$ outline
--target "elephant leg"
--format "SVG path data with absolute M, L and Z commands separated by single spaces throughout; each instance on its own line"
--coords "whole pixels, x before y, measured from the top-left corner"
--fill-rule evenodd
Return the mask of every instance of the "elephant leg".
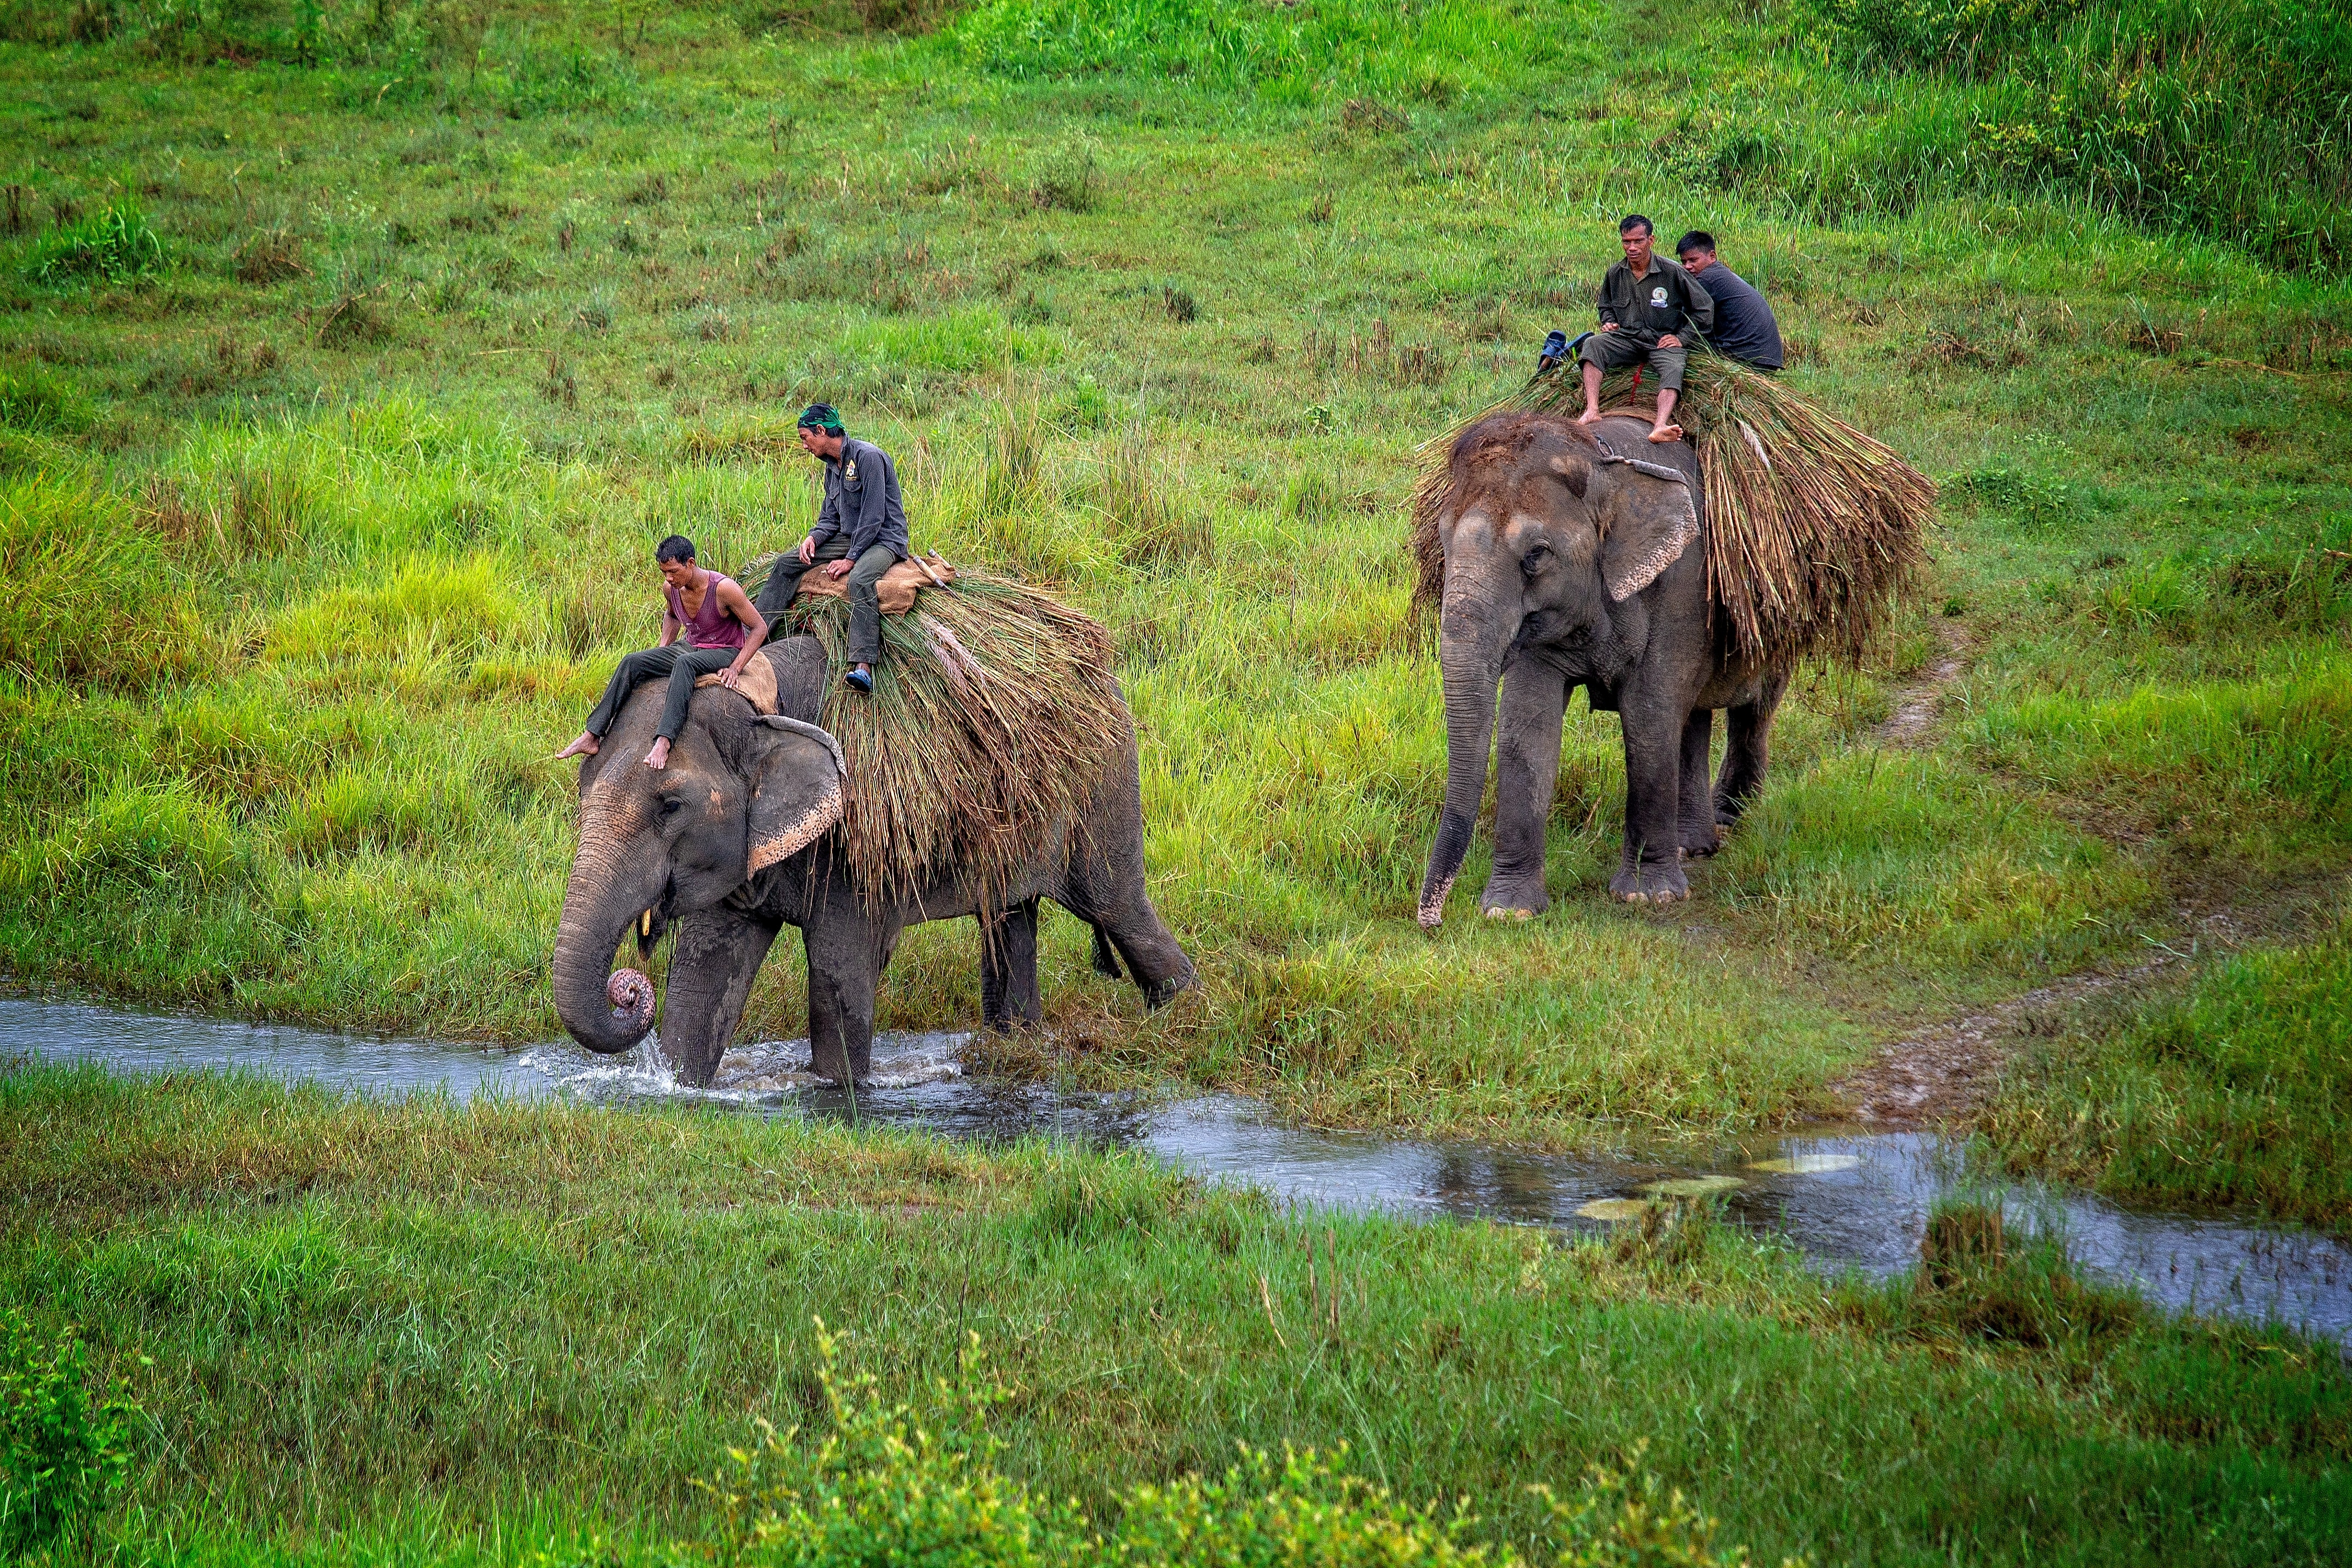
M 679 1081 L 696 1087 L 709 1087 L 740 1021 L 751 984 L 778 934 L 779 925 L 720 906 L 688 914 L 677 922 L 659 1032 L 659 1050 Z
M 1037 975 L 1038 899 L 1032 898 L 997 914 L 992 919 L 982 919 L 982 1006 L 983 1027 L 1007 1033 L 1018 1029 L 1037 1029 L 1044 1022 Z
M 1092 935 L 1091 966 L 1096 973 L 1103 977 L 1115 981 L 1123 979 L 1125 976 L 1118 956 L 1111 945 L 1108 933 L 1099 925 L 1091 927 Z
M 1652 693 L 1627 693 L 1621 707 L 1626 764 L 1627 792 L 1624 838 L 1620 870 L 1611 882 L 1612 895 L 1632 902 L 1670 902 L 1687 896 L 1688 883 L 1679 863 L 1679 790 L 1686 702 L 1660 702 Z
M 1679 845 L 1685 857 L 1696 858 L 1714 855 L 1720 844 L 1709 785 L 1709 765 L 1714 717 L 1713 710 L 1703 707 L 1694 710 L 1685 722 L 1682 738 L 1678 794 Z
M 1516 662 L 1505 674 L 1499 711 L 1494 865 L 1479 906 L 1487 916 L 1528 918 L 1549 908 L 1545 872 L 1547 828 L 1556 786 L 1568 686 L 1563 675 L 1548 664 L 1531 659 Z
M 1116 977 L 1120 959 L 1148 1008 L 1159 1008 L 1198 983 L 1197 971 L 1151 904 L 1146 879 L 1137 752 L 1131 740 L 1107 768 L 1077 831 L 1072 835 L 1055 902 L 1094 927 L 1095 967 Z
M 1732 708 L 1727 714 L 1727 752 L 1712 795 L 1715 821 L 1723 828 L 1734 825 L 1762 786 L 1767 769 L 1769 728 L 1790 678 L 1787 671 L 1768 674 L 1756 701 Z
M 807 954 L 812 1071 L 837 1083 L 870 1074 L 876 994 L 891 942 L 866 916 L 839 907 L 856 901 L 845 896 L 803 928 Z

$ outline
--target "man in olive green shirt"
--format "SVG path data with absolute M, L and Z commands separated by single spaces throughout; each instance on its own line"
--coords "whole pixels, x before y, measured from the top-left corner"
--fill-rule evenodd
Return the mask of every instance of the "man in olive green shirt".
M 1580 352 L 1584 398 L 1580 423 L 1591 423 L 1600 419 L 1599 396 L 1602 376 L 1609 370 L 1646 362 L 1658 373 L 1660 388 L 1650 441 L 1664 444 L 1682 440 L 1685 432 L 1671 417 L 1683 388 L 1688 351 L 1681 335 L 1685 326 L 1704 334 L 1714 327 L 1714 303 L 1703 287 L 1680 267 L 1653 254 L 1654 226 L 1648 217 L 1635 213 L 1620 223 L 1623 259 L 1608 269 L 1598 296 L 1600 330 L 1585 338 Z

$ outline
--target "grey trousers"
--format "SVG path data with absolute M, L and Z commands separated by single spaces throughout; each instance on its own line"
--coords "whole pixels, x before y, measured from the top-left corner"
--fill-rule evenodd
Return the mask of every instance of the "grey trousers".
M 1579 357 L 1583 363 L 1597 365 L 1605 371 L 1646 362 L 1655 369 L 1660 385 L 1680 392 L 1683 389 L 1688 352 L 1685 347 L 1651 347 L 1643 344 L 1622 330 L 1614 333 L 1596 332 L 1584 340 Z
M 880 659 L 880 613 L 877 582 L 900 558 L 889 545 L 877 544 L 860 554 L 847 577 L 846 594 L 852 612 L 847 658 L 853 663 L 877 664 Z M 789 604 L 805 573 L 846 557 L 849 541 L 845 534 L 836 533 L 818 547 L 814 562 L 803 564 L 796 552 L 788 553 L 772 567 L 758 604 L 762 615 L 773 622 Z
M 584 727 L 600 739 L 607 733 L 639 683 L 667 677 L 669 685 L 657 736 L 675 741 L 685 722 L 696 680 L 702 674 L 720 673 L 733 664 L 740 648 L 692 648 L 681 642 L 629 654 L 618 665 L 603 697 Z

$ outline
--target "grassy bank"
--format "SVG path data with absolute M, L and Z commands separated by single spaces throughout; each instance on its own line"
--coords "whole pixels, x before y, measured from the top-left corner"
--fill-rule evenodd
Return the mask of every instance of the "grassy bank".
M 2336 1354 L 2280 1333 L 2166 1321 L 2027 1259 L 1880 1287 L 1823 1284 L 1786 1254 L 1696 1219 L 1567 1245 L 1538 1231 L 1344 1218 L 1297 1221 L 1134 1162 L 1029 1147 L 1005 1154 L 729 1115 L 611 1113 L 563 1106 L 371 1103 L 206 1074 L 132 1081 L 20 1063 L 0 1079 L 0 1297 L 26 1304 L 41 1336 L 80 1325 L 93 1383 L 113 1375 L 141 1406 L 127 1485 L 85 1542 L 132 1562 L 641 1562 L 724 1536 L 719 1502 L 701 1489 L 763 1418 L 817 1436 L 828 1426 L 814 1317 L 849 1335 L 839 1364 L 929 1422 L 1000 1442 L 992 1468 L 1109 1526 L 1139 1484 L 1225 1469 L 1240 1443 L 1349 1448 L 1350 1465 L 1410 1501 L 1467 1498 L 1482 1541 L 1535 1545 L 1549 1527 L 1538 1481 L 1571 1499 L 1584 1468 L 1646 1439 L 1648 1472 L 1685 1491 L 1766 1563 L 1799 1552 L 1817 1562 L 2320 1562 L 2343 1554 L 2352 1389 Z M 975 1414 L 937 1386 L 975 1333 L 1003 1396 Z
M 1890 1028 L 2164 938 L 2179 894 L 2260 901 L 2277 873 L 2345 860 L 2345 287 L 2037 183 L 1922 185 L 1902 203 L 1810 206 L 1692 150 L 1736 121 L 1806 149 L 1970 115 L 1980 81 L 1914 61 L 1897 80 L 1806 50 L 1793 14 L 1559 4 L 1380 12 L 996 3 L 906 38 L 786 8 L 589 16 L 571 8 L 106 8 L 79 43 L 25 9 L 0 49 L 0 552 L 14 595 L 0 660 L 0 964 L 18 977 L 167 1005 L 510 1040 L 554 1032 L 542 972 L 569 848 L 565 774 L 535 761 L 572 732 L 614 657 L 653 635 L 649 543 L 676 528 L 724 566 L 794 539 L 814 505 L 789 419 L 820 395 L 899 455 L 919 542 L 1048 580 L 1111 625 L 1139 722 L 1153 894 L 1209 981 L 1199 1001 L 1155 1022 L 1088 971 L 1079 932 L 1048 922 L 1045 983 L 1055 1024 L 1101 1065 L 1256 1089 L 1316 1116 L 1542 1135 L 1736 1128 L 1831 1107 L 1823 1087 Z M 1433 943 L 1410 920 L 1444 768 L 1429 631 L 1408 622 L 1402 519 L 1416 444 L 1516 382 L 1543 329 L 1580 320 L 1623 207 L 1723 235 L 1726 260 L 1770 291 L 1794 350 L 1790 382 L 1885 438 L 1948 486 L 1933 590 L 1863 672 L 1806 671 L 1781 718 L 1766 799 L 1685 910 L 1629 915 L 1601 903 L 1623 788 L 1614 719 L 1571 713 L 1554 821 L 1549 915 L 1506 932 L 1460 919 Z M 972 932 L 923 927 L 899 951 L 880 1004 L 887 1026 L 954 1024 L 976 1011 Z M 1949 643 L 1967 658 L 1922 746 L 1891 753 L 1872 731 Z M 752 998 L 751 1028 L 800 1031 L 798 955 L 782 950 Z M 919 8 L 862 19 L 918 33 Z
M 2017 1062 L 1984 1127 L 2017 1161 L 2125 1198 L 2181 1205 L 2248 1207 L 2341 1230 L 2352 1222 L 2352 1186 L 2347 1186 L 2347 1038 L 2352 1024 L 2352 936 L 2339 915 L 2312 940 L 2262 948 L 2217 960 L 2178 987 L 2098 1011 L 2032 1047 Z

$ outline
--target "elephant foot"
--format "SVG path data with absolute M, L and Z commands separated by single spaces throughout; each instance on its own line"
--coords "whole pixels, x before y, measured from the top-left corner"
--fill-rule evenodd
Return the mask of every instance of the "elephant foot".
M 1666 904 L 1689 897 L 1688 882 L 1678 864 L 1657 863 L 1622 869 L 1611 882 L 1610 888 L 1612 897 L 1624 902 Z
M 1487 919 L 1526 921 L 1544 913 L 1549 907 L 1549 893 L 1539 884 L 1531 887 L 1524 883 L 1516 886 L 1491 882 L 1482 893 L 1479 903 L 1481 912 Z

